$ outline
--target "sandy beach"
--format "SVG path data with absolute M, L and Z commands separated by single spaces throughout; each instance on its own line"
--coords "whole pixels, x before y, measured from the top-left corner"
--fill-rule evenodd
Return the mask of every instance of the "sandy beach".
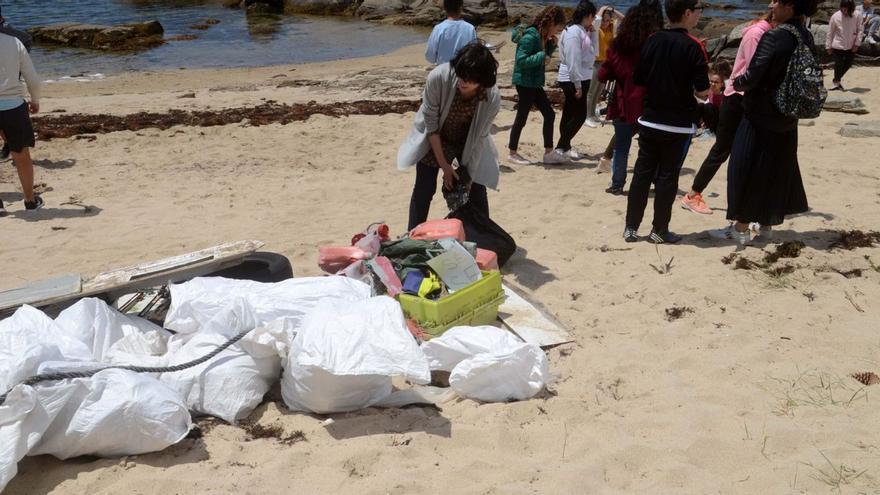
M 253 439 L 239 426 L 203 424 L 204 435 L 157 453 L 121 459 L 29 457 L 4 494 L 363 494 L 458 493 L 491 494 L 656 493 L 880 493 L 880 443 L 876 431 L 880 387 L 863 387 L 850 373 L 880 370 L 880 248 L 831 248 L 845 230 L 880 231 L 880 138 L 843 138 L 837 132 L 845 122 L 875 120 L 880 108 L 877 69 L 857 67 L 845 79 L 872 113 L 863 116 L 828 112 L 800 126 L 800 165 L 812 211 L 786 221 L 771 243 L 741 249 L 709 239 L 706 230 L 724 226 L 725 167 L 708 187 L 706 197 L 715 214 L 702 217 L 675 207 L 670 228 L 686 237 L 681 245 L 626 244 L 621 237 L 626 199 L 603 193 L 610 176 L 595 171 L 613 128 L 582 129 L 573 145 L 590 156 L 570 165 L 503 165 L 500 190 L 488 192 L 492 217 L 514 236 L 521 249 L 503 271 L 506 283 L 522 288 L 570 329 L 576 342 L 547 351 L 558 381 L 549 393 L 526 402 L 486 405 L 463 399 L 436 408 L 374 409 L 332 416 L 333 425 L 321 425 L 327 417 L 287 412 L 277 395 L 256 410 L 250 421 L 304 434 L 305 440 L 286 445 L 271 438 Z M 296 276 L 318 276 L 317 246 L 342 243 L 371 222 L 384 220 L 396 235 L 403 233 L 414 174 L 395 169 L 396 150 L 411 126 L 414 113 L 336 117 L 319 115 L 286 124 L 150 128 L 38 142 L 33 154 L 46 209 L 26 215 L 11 165 L 0 166 L 0 195 L 11 215 L 1 219 L 0 290 L 70 272 L 88 274 L 242 239 L 258 239 L 291 259 Z M 379 57 L 304 65 L 243 69 L 129 73 L 87 83 L 48 84 L 40 113 L 47 116 L 207 110 L 253 106 L 272 101 L 285 104 L 418 99 L 429 67 L 418 44 Z M 696 140 L 685 163 L 679 189 L 686 191 L 713 141 Z M 521 153 L 536 160 L 540 150 L 540 115 L 535 111 L 522 136 Z M 507 100 L 496 120 L 495 143 L 503 157 L 514 112 Z M 765 261 L 781 242 L 801 240 L 805 245 L 797 257 Z M 509 87 L 514 47 L 501 49 L 499 83 Z M 439 193 L 431 211 L 435 218 L 446 214 Z M 507 38 L 504 32 L 479 33 L 492 43 Z

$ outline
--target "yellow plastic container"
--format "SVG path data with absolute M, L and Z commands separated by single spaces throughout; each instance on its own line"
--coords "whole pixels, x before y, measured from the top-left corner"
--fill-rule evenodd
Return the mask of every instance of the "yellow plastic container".
M 454 293 L 435 301 L 402 293 L 398 296 L 398 300 L 406 317 L 415 320 L 430 336 L 438 336 L 450 328 L 460 325 L 479 325 L 490 324 L 497 319 L 498 309 L 505 297 L 502 289 L 500 272 L 494 271 L 483 271 L 483 278 Z

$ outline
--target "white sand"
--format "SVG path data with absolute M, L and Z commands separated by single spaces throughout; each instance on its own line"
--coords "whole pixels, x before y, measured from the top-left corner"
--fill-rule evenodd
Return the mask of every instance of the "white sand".
M 572 330 L 577 343 L 550 350 L 553 371 L 561 377 L 553 395 L 519 403 L 482 405 L 466 400 L 435 409 L 370 410 L 334 416 L 335 425 L 325 428 L 320 417 L 289 413 L 276 402 L 263 405 L 253 419 L 304 432 L 308 440 L 288 447 L 269 440 L 246 441 L 241 429 L 224 425 L 163 452 L 122 460 L 27 458 L 6 492 L 12 494 L 498 493 L 827 493 L 838 486 L 843 493 L 880 492 L 879 387 L 864 389 L 847 374 L 865 370 L 879 371 L 880 274 L 870 269 L 865 255 L 880 265 L 880 248 L 828 251 L 835 229 L 880 230 L 880 173 L 877 169 L 880 138 L 846 139 L 836 134 L 843 122 L 875 119 L 880 106 L 876 69 L 855 68 L 846 78 L 848 87 L 867 88 L 861 97 L 873 113 L 864 117 L 825 112 L 812 127 L 800 127 L 800 161 L 812 212 L 787 221 L 777 234 L 778 241 L 801 239 L 808 245 L 799 258 L 777 262 L 797 266 L 793 274 L 774 278 L 757 271 L 734 270 L 720 260 L 735 249 L 709 240 L 703 231 L 723 225 L 724 211 L 701 217 L 675 207 L 671 229 L 688 236 L 681 246 L 626 245 L 621 238 L 626 199 L 603 193 L 610 177 L 596 174 L 594 158 L 572 166 L 513 166 L 489 198 L 493 217 L 512 234 L 524 251 L 504 269 L 506 280 L 527 290 Z M 35 151 L 38 181 L 47 184 L 46 209 L 29 217 L 16 201 L 2 224 L 0 289 L 67 272 L 88 274 L 240 239 L 260 239 L 292 260 L 297 276 L 317 275 L 317 246 L 341 243 L 373 221 L 386 220 L 396 235 L 404 229 L 414 174 L 395 170 L 396 148 L 411 126 L 412 115 L 317 117 L 288 125 L 189 127 L 98 135 L 96 140 L 59 139 L 40 143 Z M 427 69 L 417 45 L 383 57 L 295 67 L 121 75 L 97 82 L 50 85 L 42 110 L 121 113 L 253 105 L 268 99 L 284 102 L 326 102 L 373 98 L 417 98 Z M 599 155 L 613 130 L 584 128 L 574 145 L 592 155 Z M 540 152 L 540 116 L 535 112 L 522 137 L 521 153 L 537 158 Z M 712 142 L 695 142 L 680 184 L 686 190 Z M 706 190 L 710 207 L 725 208 L 725 168 Z M 0 199 L 19 200 L 11 166 L 0 166 Z M 323 86 L 276 89 L 284 79 L 321 79 Z M 502 50 L 502 84 L 509 83 L 512 46 Z M 669 323 L 666 308 L 689 306 L 694 312 Z M 506 103 L 495 123 L 506 130 L 515 116 Z M 66 203 L 72 196 L 93 207 L 95 215 Z M 505 154 L 508 131 L 494 134 L 500 153 Z M 669 274 L 657 274 L 658 260 L 674 260 Z M 846 278 L 836 270 L 863 269 L 861 278 Z M 760 247 L 749 247 L 743 255 L 760 262 Z M 439 193 L 432 213 L 444 214 Z M 177 98 L 192 90 L 197 98 Z

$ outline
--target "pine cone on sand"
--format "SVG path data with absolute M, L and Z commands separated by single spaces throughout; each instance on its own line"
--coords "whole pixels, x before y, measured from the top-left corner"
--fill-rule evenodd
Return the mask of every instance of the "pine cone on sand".
M 862 372 L 851 374 L 851 377 L 863 384 L 868 386 L 880 383 L 880 376 L 879 376 L 873 372 Z

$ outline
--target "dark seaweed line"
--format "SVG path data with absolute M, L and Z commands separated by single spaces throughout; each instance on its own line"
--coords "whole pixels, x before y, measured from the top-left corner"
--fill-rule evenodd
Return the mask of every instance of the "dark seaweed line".
M 303 121 L 316 114 L 337 117 L 352 115 L 380 115 L 393 113 L 398 114 L 415 111 L 419 108 L 420 100 L 357 100 L 359 101 L 322 104 L 312 102 L 301 104 L 281 104 L 270 102 L 253 107 L 232 108 L 213 111 L 195 111 L 171 110 L 165 113 L 142 112 L 121 116 L 102 114 L 71 114 L 36 117 L 33 119 L 38 138 L 43 141 L 58 138 L 66 138 L 86 134 L 102 134 L 120 131 L 136 131 L 149 128 L 167 129 L 177 125 L 204 127 L 226 125 L 240 123 L 246 120 L 253 126 L 260 126 L 274 123 L 287 124 L 291 122 Z

